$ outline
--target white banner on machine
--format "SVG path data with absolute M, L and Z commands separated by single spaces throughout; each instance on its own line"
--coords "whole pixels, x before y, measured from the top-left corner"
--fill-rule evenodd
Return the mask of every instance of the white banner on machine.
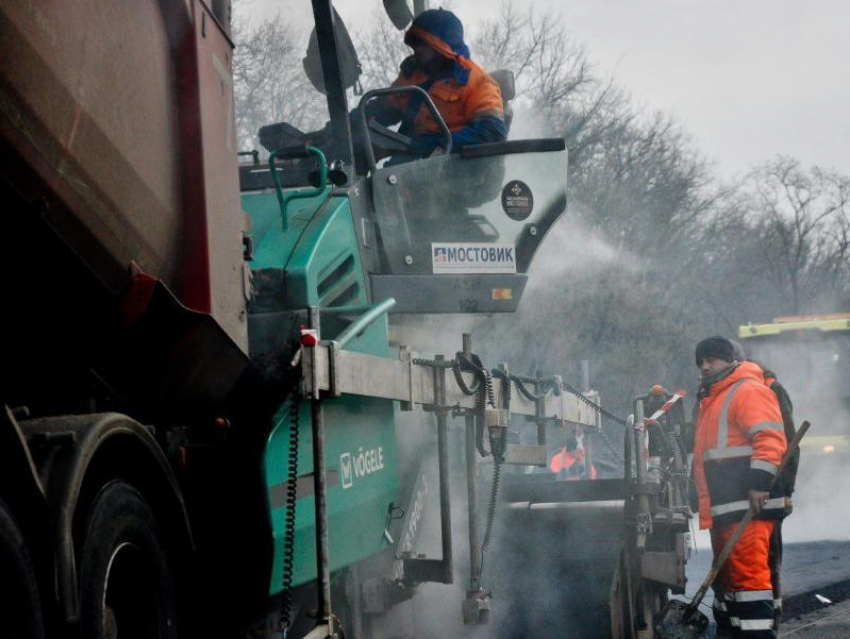
M 432 273 L 437 274 L 516 274 L 516 247 L 511 244 L 489 243 L 432 243 Z

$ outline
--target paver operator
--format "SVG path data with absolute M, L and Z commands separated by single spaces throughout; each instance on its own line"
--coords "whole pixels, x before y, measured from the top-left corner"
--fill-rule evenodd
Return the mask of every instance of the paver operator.
M 732 342 L 720 335 L 702 340 L 696 347 L 696 362 L 701 374 L 699 417 L 696 428 L 694 447 L 694 473 L 699 499 L 700 528 L 710 528 L 714 556 L 718 555 L 751 505 L 756 515 L 739 540 L 719 575 L 716 589 L 715 612 L 720 632 L 727 632 L 735 639 L 777 639 L 774 617 L 774 599 L 769 562 L 770 541 L 775 522 L 783 517 L 785 512 L 784 488 L 781 477 L 769 492 L 767 488 L 777 470 L 787 446 L 780 407 L 775 394 L 765 383 L 763 370 L 755 363 L 736 360 Z
M 453 149 L 460 150 L 464 145 L 501 141 L 506 138 L 503 101 L 498 83 L 470 58 L 470 52 L 464 41 L 463 24 L 452 12 L 442 9 L 426 10 L 417 16 L 403 38 L 405 42 L 415 52 L 400 64 L 400 73 L 392 86 L 419 86 L 428 93 L 451 133 Z M 406 94 L 388 96 L 371 104 L 367 115 L 386 127 L 401 122 L 399 132 L 412 138 L 412 153 L 419 158 L 442 154 L 444 150 L 441 145 L 444 140 L 439 127 L 418 96 Z

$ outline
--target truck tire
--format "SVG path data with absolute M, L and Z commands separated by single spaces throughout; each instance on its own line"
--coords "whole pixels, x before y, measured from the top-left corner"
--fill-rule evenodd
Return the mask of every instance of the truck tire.
M 88 639 L 177 639 L 175 589 L 162 539 L 153 512 L 141 494 L 129 484 L 116 480 L 106 484 L 95 497 L 87 517 L 80 564 L 80 637 Z
M 38 587 L 29 551 L 19 528 L 5 503 L 0 499 L 0 626 L 3 636 L 12 639 L 43 639 L 44 635 L 42 612 Z

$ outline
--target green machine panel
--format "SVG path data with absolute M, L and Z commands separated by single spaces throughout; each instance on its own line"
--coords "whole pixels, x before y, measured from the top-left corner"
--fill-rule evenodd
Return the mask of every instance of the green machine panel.
M 393 403 L 381 400 L 344 397 L 324 402 L 326 438 L 330 567 L 333 571 L 388 548 L 384 533 L 389 505 L 397 499 L 398 477 Z M 293 585 L 299 585 L 316 578 L 316 561 L 311 422 L 309 401 L 301 401 L 299 409 L 298 497 L 297 501 Z M 267 448 L 265 460 L 265 476 L 269 491 L 269 504 L 274 542 L 274 556 L 269 589 L 270 594 L 279 593 L 282 587 L 286 506 L 286 482 L 291 423 L 289 405 L 284 405 L 279 412 Z
M 254 258 L 250 266 L 255 273 L 271 270 L 285 271 L 284 299 L 280 300 L 286 308 L 295 309 L 317 306 L 323 308 L 363 305 L 368 303 L 365 277 L 359 253 L 359 242 L 353 224 L 349 200 L 346 196 L 319 197 L 291 201 L 288 206 L 289 229 L 283 232 L 279 205 L 274 193 L 261 192 L 242 195 L 242 206 L 251 219 L 251 234 L 254 239 Z
M 289 205 L 289 228 L 284 233 L 275 192 L 243 193 L 242 206 L 251 218 L 255 249 L 252 267 L 257 277 L 263 273 L 280 274 L 284 283 L 273 306 L 281 310 L 298 310 L 317 305 L 321 310 L 323 339 L 333 338 L 368 305 L 366 281 L 348 198 L 343 195 L 328 196 L 327 192 L 314 198 L 292 201 Z M 395 405 L 392 401 L 346 396 L 324 402 L 330 556 L 330 570 L 337 570 L 388 548 L 384 535 L 388 508 L 397 498 L 399 479 L 395 432 Z M 287 403 L 278 408 L 265 452 L 263 473 L 266 481 L 270 532 L 273 539 L 274 554 L 270 570 L 269 595 L 278 594 L 282 590 L 289 449 L 292 424 L 291 404 Z M 310 401 L 302 400 L 298 410 L 298 468 L 293 586 L 316 579 L 313 470 Z M 390 358 L 387 318 L 378 319 L 347 345 L 347 349 Z

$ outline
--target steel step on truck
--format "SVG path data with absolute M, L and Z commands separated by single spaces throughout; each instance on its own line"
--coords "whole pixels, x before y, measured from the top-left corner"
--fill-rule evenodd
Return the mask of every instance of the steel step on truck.
M 411 140 L 364 117 L 370 101 L 408 88 L 368 91 L 351 110 L 348 91 L 356 82 L 356 54 L 329 0 L 303 4 L 315 23 L 304 72 L 327 97 L 329 123 L 321 132 L 305 133 L 286 123 L 270 123 L 259 132 L 269 159 L 250 151 L 237 161 L 229 3 L 225 0 L 142 0 L 118 3 L 9 0 L 0 4 L 0 165 L 3 316 L 0 433 L 0 634 L 17 639 L 338 636 L 368 639 L 459 635 L 466 626 L 490 624 L 493 635 L 521 637 L 540 630 L 558 636 L 652 637 L 652 617 L 671 592 L 683 592 L 687 515 L 681 403 L 660 387 L 635 400 L 632 419 L 605 433 L 599 396 L 553 375 L 521 375 L 507 365 L 485 366 L 465 334 L 444 354 L 446 314 L 513 312 L 519 305 L 535 251 L 566 208 L 566 151 L 563 139 L 518 140 L 471 146 L 427 160 L 400 162 Z M 414 17 L 405 3 L 385 3 L 400 30 Z M 552 463 L 581 453 L 578 471 L 554 473 Z M 512 97 L 511 74 L 497 72 L 506 105 Z M 432 101 L 421 98 L 448 138 L 449 132 Z

